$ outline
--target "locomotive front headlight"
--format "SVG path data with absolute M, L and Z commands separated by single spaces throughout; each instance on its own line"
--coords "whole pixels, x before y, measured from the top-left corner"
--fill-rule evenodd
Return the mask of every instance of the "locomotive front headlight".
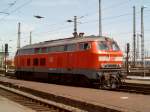
M 99 56 L 98 60 L 101 61 L 109 61 L 111 59 L 107 56 Z

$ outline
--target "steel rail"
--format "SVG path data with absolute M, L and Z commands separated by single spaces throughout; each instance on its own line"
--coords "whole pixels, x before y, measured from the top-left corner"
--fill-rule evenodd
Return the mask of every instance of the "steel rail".
M 52 111 L 55 112 L 73 112 L 71 111 L 76 112 L 86 112 L 86 111 L 73 107 L 59 103 L 58 103 L 48 100 L 38 97 L 28 93 L 23 92 L 13 88 L 7 87 L 3 85 L 0 85 L 0 95 L 1 95 L 7 98 L 12 100 L 13 101 L 17 102 L 34 110 L 40 112 Z

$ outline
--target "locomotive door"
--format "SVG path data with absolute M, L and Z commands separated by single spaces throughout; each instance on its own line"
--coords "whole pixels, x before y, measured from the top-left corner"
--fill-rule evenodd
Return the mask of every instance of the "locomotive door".
M 68 57 L 67 61 L 68 65 L 68 70 L 72 70 L 73 68 L 74 63 L 73 62 L 73 53 L 68 53 L 67 57 Z
M 70 70 L 71 71 L 75 65 L 74 61 L 75 63 L 75 56 L 76 44 L 68 44 L 70 45 L 66 45 L 67 57 L 67 66 L 68 70 Z

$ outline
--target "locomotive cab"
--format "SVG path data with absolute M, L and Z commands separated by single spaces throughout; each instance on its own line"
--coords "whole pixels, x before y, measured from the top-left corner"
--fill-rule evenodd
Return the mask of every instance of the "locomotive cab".
M 99 56 L 98 59 L 100 63 L 100 68 L 120 68 L 122 65 L 123 54 L 119 47 L 115 41 L 110 42 L 104 41 L 100 42 L 98 42 L 97 45 L 98 52 Z
M 121 82 L 121 76 L 122 78 L 121 70 L 123 59 L 123 54 L 118 45 L 115 41 L 111 39 L 105 38 L 106 39 L 102 41 L 98 41 L 96 42 L 97 50 L 97 54 L 98 60 L 97 67 L 99 70 L 98 75 L 99 73 L 101 88 L 110 89 L 116 88 L 120 86 Z

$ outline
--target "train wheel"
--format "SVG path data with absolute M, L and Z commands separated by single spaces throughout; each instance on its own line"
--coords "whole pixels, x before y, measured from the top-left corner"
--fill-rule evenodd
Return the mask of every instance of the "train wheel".
M 101 83 L 100 88 L 103 89 L 115 89 L 119 87 L 119 82 L 117 77 L 112 76 L 108 79 L 105 79 L 104 76 L 101 80 Z
M 111 77 L 110 82 L 110 86 L 111 84 L 110 89 L 114 89 L 118 88 L 118 79 L 115 77 Z

